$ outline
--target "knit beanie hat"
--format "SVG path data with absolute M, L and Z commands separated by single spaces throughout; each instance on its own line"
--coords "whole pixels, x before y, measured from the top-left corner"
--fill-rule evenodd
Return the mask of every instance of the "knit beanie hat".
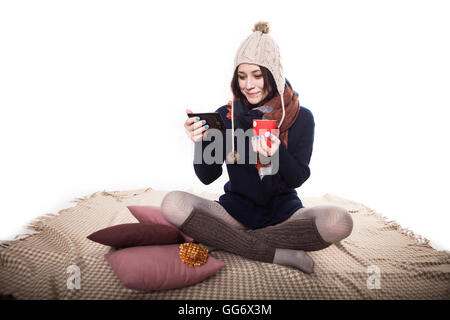
M 269 23 L 261 21 L 254 25 L 253 32 L 251 35 L 246 38 L 240 46 L 235 57 L 233 73 L 238 66 L 243 63 L 256 64 L 267 68 L 271 73 L 277 86 L 277 90 L 280 95 L 283 113 L 278 128 L 280 128 L 285 116 L 285 111 L 283 95 L 285 86 L 285 80 L 281 63 L 281 59 L 278 45 L 276 43 L 269 34 Z M 232 127 L 232 151 L 227 156 L 227 163 L 237 163 L 239 156 L 234 149 L 234 98 L 232 101 L 231 115 Z

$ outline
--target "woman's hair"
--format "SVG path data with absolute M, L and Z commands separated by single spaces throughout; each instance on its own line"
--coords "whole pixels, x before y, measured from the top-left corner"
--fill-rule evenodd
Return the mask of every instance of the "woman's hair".
M 254 105 L 250 104 L 244 94 L 241 92 L 238 80 L 238 66 L 236 69 L 233 76 L 231 83 L 231 89 L 234 96 L 243 102 L 245 106 L 256 107 L 261 106 L 268 101 L 277 95 L 278 93 L 276 84 L 272 74 L 266 67 L 259 66 L 261 70 L 264 82 L 264 86 L 263 90 L 269 92 L 266 98 L 261 101 L 258 105 Z

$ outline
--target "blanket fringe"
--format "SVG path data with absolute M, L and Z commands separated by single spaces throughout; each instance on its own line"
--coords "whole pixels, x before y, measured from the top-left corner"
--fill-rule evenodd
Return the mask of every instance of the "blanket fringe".
M 25 226 L 25 231 L 15 236 L 13 240 L 9 241 L 3 241 L 3 243 L 7 243 L 8 245 L 17 241 L 21 241 L 25 240 L 34 235 L 37 234 L 43 230 L 45 222 L 52 219 L 60 214 L 49 213 L 38 217 L 34 219 Z
M 446 255 L 448 261 L 450 264 L 450 251 L 446 250 L 438 250 L 430 245 L 430 240 L 423 236 L 418 234 L 411 230 L 407 228 L 402 227 L 399 223 L 394 220 L 389 219 L 388 217 L 384 216 L 372 209 L 364 205 L 362 205 L 369 213 L 375 215 L 380 218 L 391 228 L 395 230 L 408 237 L 414 241 L 414 245 L 417 246 L 428 248 L 438 251 Z
M 343 202 L 343 206 L 345 206 L 345 203 L 349 203 L 353 206 L 358 207 L 365 210 L 368 214 L 375 215 L 386 223 L 389 227 L 414 240 L 415 244 L 421 246 L 434 249 L 430 244 L 430 240 L 422 236 L 407 228 L 402 227 L 399 223 L 385 216 L 361 203 L 350 200 L 345 199 L 335 195 L 327 193 L 323 196 L 332 202 Z M 349 213 L 355 213 L 361 210 L 357 208 L 353 208 L 348 210 Z M 450 254 L 450 252 L 443 250 L 447 253 Z
M 364 205 L 362 205 L 367 211 L 368 213 L 376 216 L 383 220 L 387 225 L 389 227 L 397 231 L 406 236 L 414 241 L 416 245 L 423 246 L 423 247 L 432 248 L 430 244 L 430 240 L 423 236 L 407 228 L 403 227 L 396 221 L 391 219 Z
M 402 234 L 407 236 L 412 239 L 420 245 L 423 245 L 427 247 L 432 247 L 429 245 L 430 241 L 430 240 L 422 236 L 407 228 L 402 227 L 399 223 L 393 220 L 389 220 L 386 216 L 382 216 L 383 220 L 388 224 L 388 226 L 398 231 Z
M 35 218 L 24 227 L 25 231 L 18 234 L 11 240 L 5 240 L 1 241 L 0 246 L 1 247 L 5 248 L 14 243 L 25 240 L 39 233 L 44 229 L 45 223 L 60 215 L 73 208 L 66 208 L 61 210 L 56 213 L 48 213 L 41 216 Z M 70 201 L 76 203 L 77 205 L 81 205 L 99 194 L 106 196 L 112 196 L 120 202 L 131 195 L 129 193 L 127 196 L 126 192 L 117 191 L 113 191 L 109 192 L 105 190 L 99 191 L 93 193 L 89 196 L 78 197 Z M 153 190 L 150 186 L 144 190 L 140 193 L 147 192 Z M 133 196 L 140 194 L 135 192 L 131 194 Z

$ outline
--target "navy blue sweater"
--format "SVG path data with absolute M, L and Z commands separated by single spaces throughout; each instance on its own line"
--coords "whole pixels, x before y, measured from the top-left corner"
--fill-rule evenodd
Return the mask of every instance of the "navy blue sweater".
M 231 216 L 248 228 L 255 229 L 279 223 L 290 217 L 294 212 L 303 207 L 302 203 L 295 189 L 301 186 L 310 176 L 309 164 L 313 148 L 315 121 L 310 110 L 301 105 L 298 117 L 289 130 L 288 137 L 288 148 L 282 140 L 279 149 L 279 168 L 276 174 L 263 176 L 262 181 L 254 164 L 248 162 L 248 153 L 253 151 L 247 137 L 245 142 L 246 164 L 226 164 L 228 172 L 229 180 L 224 186 L 224 193 L 217 202 L 223 206 Z M 226 146 L 224 142 L 222 164 L 207 164 L 203 161 L 199 164 L 194 163 L 194 170 L 201 182 L 207 185 L 213 182 L 222 175 L 222 169 L 226 154 Z M 226 117 L 228 104 L 216 110 L 221 115 L 227 129 L 231 129 L 231 120 Z M 203 141 L 195 142 L 195 153 L 203 153 L 204 148 L 214 141 L 214 137 L 211 141 Z M 231 130 L 227 130 L 227 139 L 223 136 L 224 141 L 231 146 Z M 237 145 L 237 139 L 235 135 L 235 149 Z

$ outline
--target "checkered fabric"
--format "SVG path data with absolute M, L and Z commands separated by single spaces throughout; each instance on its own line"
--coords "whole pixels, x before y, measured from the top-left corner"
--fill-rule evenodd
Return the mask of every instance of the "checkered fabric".
M 148 188 L 128 191 L 98 191 L 90 196 L 74 200 L 75 206 L 37 219 L 30 224 L 37 233 L 9 241 L 0 241 L 0 294 L 11 294 L 18 299 L 167 299 L 316 299 L 450 299 L 450 252 L 433 250 L 427 240 L 404 229 L 364 205 L 328 193 L 320 197 L 301 198 L 306 206 L 329 204 L 345 207 L 353 217 L 354 225 L 353 232 L 349 237 L 322 250 L 309 253 L 315 262 L 314 274 L 306 274 L 294 268 L 249 260 L 224 251 L 214 251 L 209 254 L 225 263 L 225 267 L 209 278 L 192 286 L 164 291 L 142 292 L 124 288 L 103 256 L 113 248 L 89 241 L 86 236 L 100 229 L 119 224 L 138 222 L 125 206 L 132 205 L 148 205 L 159 206 L 167 191 L 159 191 Z M 185 190 L 214 201 L 221 195 L 206 193 L 196 193 L 191 190 Z M 80 279 L 78 284 L 74 277 Z

